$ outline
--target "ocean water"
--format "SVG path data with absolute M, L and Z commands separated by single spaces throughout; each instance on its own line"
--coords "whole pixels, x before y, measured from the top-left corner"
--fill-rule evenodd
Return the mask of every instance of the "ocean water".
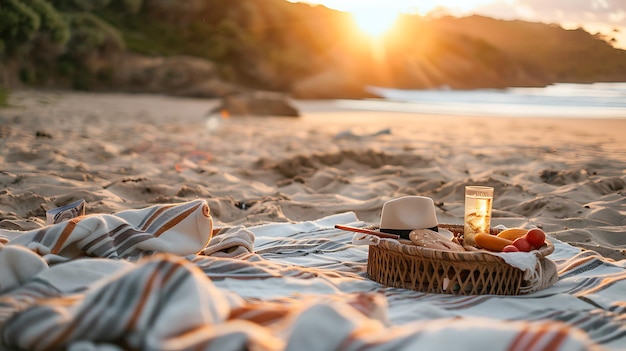
M 540 88 L 525 88 L 458 90 L 443 89 L 435 90 L 404 90 L 375 87 L 368 87 L 372 92 L 384 98 L 355 101 L 341 100 L 340 106 L 365 110 L 390 111 L 454 115 L 501 116 L 530 117 L 583 118 L 597 118 L 626 119 L 626 82 L 624 83 L 556 84 Z

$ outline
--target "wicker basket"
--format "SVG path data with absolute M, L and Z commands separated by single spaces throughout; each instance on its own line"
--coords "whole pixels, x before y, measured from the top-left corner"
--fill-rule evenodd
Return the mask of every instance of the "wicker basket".
M 371 279 L 387 286 L 402 288 L 431 293 L 440 293 L 460 295 L 481 295 L 485 294 L 508 295 L 519 295 L 523 282 L 523 272 L 505 263 L 500 257 L 479 251 L 471 252 L 454 252 L 431 249 L 410 245 L 414 248 L 409 254 L 403 250 L 390 249 L 372 245 L 369 248 L 369 256 L 367 266 L 367 273 Z M 460 237 L 463 233 L 463 225 L 440 225 L 438 227 L 447 229 Z M 551 253 L 555 248 L 548 242 L 539 251 L 540 256 L 545 256 Z M 500 231 L 491 229 L 492 234 L 496 234 Z

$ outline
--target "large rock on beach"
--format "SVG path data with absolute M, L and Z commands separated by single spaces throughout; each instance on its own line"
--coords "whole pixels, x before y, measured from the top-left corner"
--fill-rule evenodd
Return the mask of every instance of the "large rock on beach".
M 209 112 L 214 113 L 226 113 L 231 116 L 273 116 L 296 117 L 300 116 L 298 109 L 292 105 L 288 98 L 285 94 L 262 91 L 255 91 L 257 92 L 245 93 L 224 97 L 219 105 Z

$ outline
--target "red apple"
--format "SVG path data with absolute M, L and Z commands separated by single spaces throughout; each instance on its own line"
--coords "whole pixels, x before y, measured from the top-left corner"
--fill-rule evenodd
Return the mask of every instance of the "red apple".
M 544 245 L 546 237 L 546 234 L 541 229 L 537 228 L 533 228 L 528 231 L 525 235 L 526 238 L 529 244 L 535 249 L 540 247 Z
M 520 251 L 516 246 L 512 245 L 508 245 L 503 248 L 502 252 L 518 252 Z
M 512 245 L 516 247 L 519 251 L 525 252 L 529 252 L 533 249 L 531 245 L 526 238 L 527 237 L 521 237 L 514 240 Z

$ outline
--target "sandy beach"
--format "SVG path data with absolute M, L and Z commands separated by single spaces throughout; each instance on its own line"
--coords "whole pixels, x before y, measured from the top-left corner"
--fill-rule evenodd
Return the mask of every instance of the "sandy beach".
M 294 101 L 302 114 L 301 118 L 237 117 L 210 122 L 207 112 L 217 105 L 217 100 L 178 98 L 150 95 L 106 94 L 67 92 L 18 91 L 11 94 L 10 107 L 0 110 L 0 228 L 26 230 L 45 226 L 45 211 L 85 198 L 87 213 L 108 213 L 163 203 L 175 203 L 196 199 L 207 199 L 216 227 L 310 220 L 353 210 L 360 220 L 377 225 L 384 201 L 404 195 L 425 195 L 436 201 L 439 223 L 462 224 L 464 185 L 487 185 L 495 188 L 493 225 L 542 227 L 549 235 L 616 260 L 626 259 L 626 119 L 530 118 L 428 115 L 346 109 L 337 101 Z

